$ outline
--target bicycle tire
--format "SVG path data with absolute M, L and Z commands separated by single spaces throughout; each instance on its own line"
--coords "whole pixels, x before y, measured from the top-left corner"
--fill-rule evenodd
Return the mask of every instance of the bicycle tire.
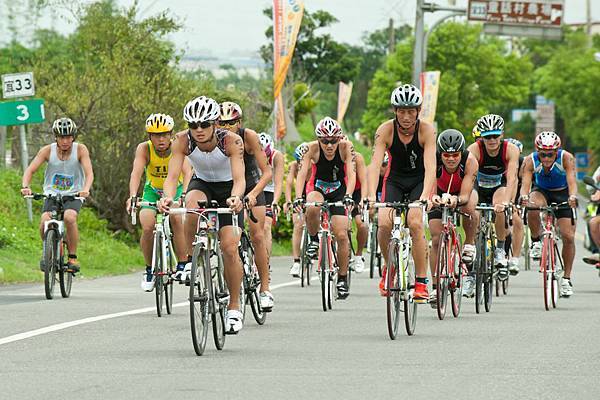
M 489 250 L 486 254 L 486 261 L 484 278 L 484 307 L 486 312 L 490 312 L 491 310 L 493 295 L 493 287 L 495 277 L 494 270 L 494 259 L 495 249 L 494 240 L 491 235 L 491 232 L 488 232 L 487 236 L 486 245 L 486 249 L 489 245 Z
M 173 306 L 173 280 L 172 276 L 175 269 L 176 264 L 176 260 L 174 258 L 174 254 L 172 242 L 168 238 L 167 245 L 167 253 L 168 255 L 167 260 L 166 273 L 164 281 L 165 305 L 167 314 L 172 314 Z
M 301 271 L 300 270 L 301 287 L 305 287 L 305 277 L 306 279 L 306 285 L 309 285 L 309 280 L 306 268 L 309 261 L 309 256 L 308 258 L 306 254 L 307 238 L 307 232 L 305 226 L 302 231 L 302 235 L 301 239 L 300 248 L 301 263 L 300 267 Z
M 400 275 L 399 260 L 401 251 L 400 250 L 400 243 L 398 239 L 392 239 L 390 242 L 388 254 L 390 264 L 387 268 L 386 275 L 386 283 L 385 283 L 387 291 L 386 296 L 386 317 L 388 330 L 388 334 L 391 340 L 396 340 L 400 318 L 400 306 L 401 302 L 400 295 Z
M 59 271 L 59 279 L 61 295 L 64 299 L 70 297 L 72 287 L 73 273 L 66 271 L 66 266 L 64 262 L 64 256 L 59 254 L 58 261 L 60 266 Z M 63 241 L 59 246 L 65 246 Z
M 57 251 L 57 231 L 54 229 L 48 229 L 45 234 L 43 245 L 44 271 L 44 286 L 46 299 L 53 299 L 56 276 L 58 258 Z
M 201 245 L 196 245 L 193 250 L 191 271 L 190 272 L 190 285 L 189 294 L 191 330 L 193 347 L 197 355 L 201 356 L 204 352 L 206 346 L 209 320 L 208 319 L 210 297 L 212 291 L 207 284 L 207 276 L 210 276 L 210 264 L 207 251 L 199 246 Z
M 214 306 L 211 315 L 212 329 L 215 346 L 217 350 L 222 350 L 225 343 L 225 334 L 226 330 L 225 323 L 226 309 L 227 305 L 224 299 L 227 298 L 227 291 L 224 279 L 222 265 L 217 265 L 217 267 L 213 269 L 211 265 L 211 276 L 214 269 L 214 275 L 212 279 L 213 295 L 213 302 Z
M 372 280 L 374 277 L 374 273 L 376 264 L 377 256 L 377 233 L 376 224 L 371 224 L 369 231 L 370 238 L 369 239 L 369 276 Z
M 319 267 L 321 282 L 321 291 L 322 307 L 324 312 L 328 312 L 328 302 L 330 285 L 329 284 L 329 258 L 327 252 L 326 238 L 325 235 L 322 235 L 319 248 L 318 269 Z
M 549 248 L 550 244 L 550 239 L 547 235 L 543 237 L 542 248 L 542 253 L 540 261 L 540 266 L 542 274 L 543 286 L 543 290 L 544 306 L 546 311 L 550 310 L 551 305 L 551 301 L 550 299 L 551 295 L 550 272 L 551 265 L 550 264 Z
M 507 277 L 507 279 L 503 280 L 502 283 L 502 291 L 503 295 L 507 295 L 508 293 L 508 289 L 509 279 L 511 278 Z
M 552 307 L 556 309 L 559 295 L 559 287 L 558 289 L 559 278 L 557 270 L 557 261 L 559 256 L 558 249 L 556 242 L 552 241 L 553 247 L 552 269 L 551 292 L 551 297 Z
M 163 275 L 164 269 L 163 265 L 162 242 L 162 238 L 159 232 L 155 233 L 154 248 L 154 264 L 152 267 L 152 272 L 154 276 L 154 283 L 155 299 L 157 315 L 158 317 L 162 317 L 162 311 L 164 304 L 164 284 Z
M 478 314 L 481 312 L 484 299 L 484 290 L 483 288 L 484 284 L 485 258 L 486 249 L 485 236 L 481 232 L 477 238 L 477 242 L 478 246 L 476 262 L 475 269 L 476 273 L 475 278 L 476 278 L 475 293 L 475 309 Z
M 449 237 L 446 233 L 440 233 L 439 243 L 436 266 L 436 277 L 435 277 L 437 297 L 436 306 L 437 315 L 440 320 L 444 319 L 446 312 L 448 290 L 449 282 L 449 276 L 448 272 L 449 268 L 449 261 L 448 254 L 449 250 L 447 241 Z
M 462 244 L 461 237 L 455 232 L 458 242 L 457 247 L 453 247 L 453 251 L 451 253 L 452 267 L 452 273 L 450 283 L 451 304 L 453 316 L 456 318 L 459 316 L 462 302 L 463 282 L 463 274 L 462 251 Z
M 530 248 L 531 244 L 531 235 L 528 226 L 524 226 L 524 232 L 523 249 L 524 265 L 524 269 L 526 270 L 530 270 L 531 268 Z
M 417 304 L 414 300 L 412 292 L 414 292 L 415 278 L 415 266 L 413 258 L 412 259 L 411 249 L 409 248 L 407 259 L 404 262 L 404 282 L 405 286 L 400 288 L 405 293 L 403 298 L 404 312 L 405 328 L 408 335 L 412 336 L 415 330 L 417 318 Z

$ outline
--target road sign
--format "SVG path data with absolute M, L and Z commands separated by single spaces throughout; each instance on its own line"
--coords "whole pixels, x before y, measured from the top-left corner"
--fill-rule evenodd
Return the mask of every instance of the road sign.
M 33 76 L 33 72 L 27 72 L 23 73 L 7 74 L 2 75 L 2 82 L 3 98 L 27 97 L 35 95 L 34 81 Z
M 562 34 L 561 27 L 563 19 L 564 0 L 519 0 L 515 1 L 483 0 L 469 0 L 468 13 L 468 20 L 484 22 L 484 32 L 492 34 L 511 36 L 521 36 L 554 39 L 560 39 Z
M 0 126 L 5 126 L 22 125 L 36 123 L 40 123 L 45 120 L 44 101 L 43 99 L 28 99 L 28 100 L 5 102 L 0 103 Z

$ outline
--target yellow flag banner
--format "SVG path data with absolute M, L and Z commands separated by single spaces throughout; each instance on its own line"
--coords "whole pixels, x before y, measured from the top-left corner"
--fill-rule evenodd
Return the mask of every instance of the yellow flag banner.
M 430 123 L 434 123 L 436 111 L 440 80 L 440 71 L 428 71 L 426 72 L 422 72 L 420 76 L 421 85 L 421 89 L 423 96 L 423 102 L 419 118 Z
M 337 122 L 341 124 L 347 110 L 350 100 L 352 92 L 353 84 L 351 81 L 349 84 L 347 84 L 341 81 L 339 82 L 338 97 L 337 118 Z
M 274 24 L 273 28 L 274 40 L 274 98 L 277 99 L 280 95 L 293 54 L 303 14 L 304 4 L 304 0 L 273 0 L 273 20 Z
M 285 136 L 286 131 L 285 112 L 285 108 L 284 110 L 285 105 L 283 102 L 281 92 L 275 101 L 275 106 L 274 111 L 275 109 L 276 131 L 276 136 L 279 141 Z

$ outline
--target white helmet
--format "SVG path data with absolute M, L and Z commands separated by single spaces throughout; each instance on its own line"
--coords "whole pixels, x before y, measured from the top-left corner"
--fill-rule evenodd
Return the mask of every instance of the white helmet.
M 184 108 L 183 115 L 185 121 L 189 123 L 199 123 L 207 121 L 216 121 L 220 115 L 220 106 L 214 99 L 204 96 L 200 96 L 188 102 Z
M 392 93 L 390 101 L 393 106 L 397 108 L 418 108 L 422 105 L 423 99 L 421 92 L 418 88 L 413 85 L 406 84 L 396 88 Z
M 66 117 L 62 117 L 54 121 L 52 125 L 52 132 L 57 136 L 71 136 L 75 137 L 77 133 L 77 127 L 72 119 Z
M 263 132 L 258 135 L 261 146 L 263 150 L 272 149 L 273 140 L 271 136 L 266 133 Z
M 326 117 L 319 121 L 315 129 L 315 133 L 317 137 L 342 137 L 342 129 L 336 120 L 329 117 Z
M 561 140 L 559 136 L 555 132 L 551 131 L 543 131 L 536 136 L 535 141 L 535 146 L 537 150 L 555 150 L 561 148 Z
M 477 122 L 477 129 L 480 133 L 481 137 L 484 137 L 489 134 L 500 134 L 504 132 L 504 121 L 502 117 L 498 115 L 494 114 L 488 114 L 481 117 Z

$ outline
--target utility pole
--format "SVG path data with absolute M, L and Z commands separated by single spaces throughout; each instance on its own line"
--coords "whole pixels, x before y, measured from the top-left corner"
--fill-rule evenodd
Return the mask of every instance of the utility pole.
M 592 27 L 591 6 L 591 0 L 587 0 L 586 3 L 586 28 L 588 44 L 588 47 L 592 48 Z
M 6 143 L 7 131 L 5 126 L 0 126 L 0 168 L 6 167 L 5 163 L 6 159 Z
M 389 18 L 389 45 L 388 54 L 394 53 L 395 49 L 395 34 L 393 18 Z

